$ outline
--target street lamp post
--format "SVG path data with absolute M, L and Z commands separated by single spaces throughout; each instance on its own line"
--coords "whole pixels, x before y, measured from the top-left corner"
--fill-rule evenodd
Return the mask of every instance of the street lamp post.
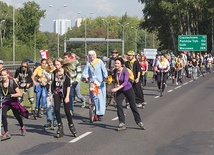
M 58 36 L 57 41 L 57 46 L 58 58 L 59 56 L 59 49 L 60 45 L 59 47 L 59 42 L 60 28 L 60 20 L 58 19 L 56 21 L 56 28 L 57 38 Z M 67 6 L 65 3 L 64 5 L 57 9 L 57 18 L 58 18 L 59 12 L 59 10 L 63 8 L 63 7 L 67 7 Z M 54 6 L 50 5 L 48 6 L 52 8 Z
M 35 41 L 34 46 L 34 62 L 36 62 L 36 50 L 37 42 L 36 44 L 37 38 L 37 34 L 36 36 L 37 30 L 37 28 L 42 24 L 38 25 L 37 25 L 34 30 L 34 43 Z
M 86 40 L 87 36 L 87 25 L 86 16 L 85 14 L 84 24 L 85 38 L 85 57 L 87 54 L 87 44 Z M 78 12 L 78 14 L 82 14 L 82 12 Z M 93 12 L 90 12 L 90 14 L 93 14 Z M 83 17 L 82 18 L 83 20 Z
M 135 52 L 137 52 L 137 38 L 138 32 L 138 28 L 135 28 Z M 133 29 L 134 29 L 134 27 L 130 27 Z
M 122 54 L 124 54 L 124 29 L 126 25 L 129 25 L 129 23 L 121 24 L 119 21 L 118 24 L 122 26 L 122 32 L 123 30 L 122 36 L 123 34 L 122 45 Z
M 5 21 L 6 20 L 1 20 L 0 23 L 0 35 L 1 39 L 0 37 L 1 41 L 1 47 L 3 45 L 3 41 L 2 28 L 4 26 L 2 26 Z
M 109 25 L 111 21 L 115 21 L 113 20 L 115 19 L 111 19 L 110 21 L 106 21 L 105 19 L 101 19 L 107 23 L 107 58 L 109 55 L 109 40 L 108 42 L 109 36 Z
M 13 1 L 13 64 L 15 64 L 15 13 L 14 0 Z
M 214 35 L 213 37 L 214 34 L 213 29 L 214 31 L 214 27 L 213 18 L 212 16 L 212 51 L 214 54 Z

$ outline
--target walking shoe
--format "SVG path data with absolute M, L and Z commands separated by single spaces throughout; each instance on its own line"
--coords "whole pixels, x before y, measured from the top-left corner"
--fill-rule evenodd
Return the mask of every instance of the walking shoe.
M 130 107 L 129 103 L 126 103 L 126 109 L 129 109 Z
M 2 134 L 1 137 L 1 141 L 5 140 L 10 139 L 10 135 L 9 132 L 6 132 Z
M 24 125 L 21 129 L 21 135 L 24 136 L 26 135 L 26 131 Z
M 138 125 L 142 130 L 145 130 L 145 128 L 142 122 L 139 122 Z
M 142 106 L 144 106 L 148 103 L 146 102 L 144 102 L 143 101 Z
M 81 107 L 84 108 L 85 108 L 86 104 L 87 103 L 83 102 L 82 103 Z
M 120 123 L 118 126 L 117 130 L 119 131 L 126 130 L 126 127 L 124 123 Z
M 142 108 L 142 104 L 140 103 L 136 103 L 137 108 Z
M 102 121 L 103 119 L 103 115 L 97 115 L 98 121 Z
M 94 115 L 94 121 L 98 121 L 99 120 L 97 116 L 98 115 Z
M 178 82 L 176 82 L 176 85 L 178 85 Z

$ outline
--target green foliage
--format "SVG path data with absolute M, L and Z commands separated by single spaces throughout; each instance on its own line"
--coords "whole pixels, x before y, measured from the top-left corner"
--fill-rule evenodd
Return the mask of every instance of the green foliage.
M 146 48 L 152 48 L 153 46 L 153 42 L 156 42 L 154 45 L 158 45 L 156 40 L 152 38 L 152 34 L 146 32 L 146 41 L 145 38 L 145 31 L 140 31 L 139 25 L 142 20 L 143 19 L 139 20 L 138 17 L 131 17 L 127 14 L 121 17 L 109 16 L 105 18 L 101 17 L 98 17 L 94 19 L 88 18 L 82 21 L 81 27 L 74 27 L 70 30 L 64 35 L 59 37 L 60 57 L 63 57 L 64 49 L 64 39 L 68 40 L 70 38 L 85 38 L 85 20 L 87 25 L 86 34 L 87 38 L 107 38 L 107 33 L 110 39 L 123 39 L 123 31 L 122 24 L 130 23 L 124 27 L 125 52 L 131 49 L 135 49 L 137 44 L 137 50 L 138 52 L 144 48 L 145 48 L 145 41 L 146 43 Z M 27 57 L 34 59 L 38 61 L 40 57 L 39 52 L 40 50 L 45 49 L 49 50 L 49 56 L 53 57 L 57 57 L 58 36 L 56 33 L 44 32 L 39 32 L 39 23 L 41 18 L 45 18 L 45 10 L 41 10 L 40 6 L 34 1 L 24 3 L 23 7 L 15 9 L 15 28 L 14 26 L 15 34 L 15 60 L 20 61 Z M 0 49 L 1 58 L 7 61 L 11 61 L 13 56 L 13 7 L 6 4 L 7 3 L 0 2 L 0 21 L 5 19 L 5 22 L 0 25 L 0 31 L 3 35 L 1 44 Z M 67 47 L 66 51 L 71 51 L 75 53 L 83 60 L 85 59 L 85 47 L 84 43 L 80 44 L 72 44 L 67 41 Z M 107 45 L 103 43 L 87 43 L 87 51 L 91 50 L 95 50 L 99 56 L 103 56 L 107 54 Z M 122 43 L 109 43 L 109 51 L 116 48 L 121 54 L 122 47 Z M 109 33 L 106 32 L 108 27 L 109 32 Z M 4 53 L 5 50 L 8 53 Z M 119 21 L 121 25 L 118 24 Z M 36 53 L 36 57 L 34 56 Z
M 177 35 L 200 35 L 204 34 L 208 36 L 208 49 L 211 50 L 211 19 L 214 15 L 214 3 L 209 0 L 179 0 L 181 1 L 176 0 L 172 1 L 173 0 L 138 0 L 145 5 L 143 11 L 145 19 L 141 24 L 141 28 L 146 28 L 150 32 L 157 31 L 158 40 L 160 40 L 160 49 L 173 49 L 177 53 Z

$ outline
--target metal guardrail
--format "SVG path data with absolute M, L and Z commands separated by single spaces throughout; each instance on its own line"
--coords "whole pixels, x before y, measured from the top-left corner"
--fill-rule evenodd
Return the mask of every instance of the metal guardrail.
M 21 66 L 21 62 L 18 64 L 7 64 L 5 65 L 4 63 L 4 68 L 11 70 L 17 70 L 15 69 Z M 29 63 L 29 66 L 32 70 L 35 63 Z
M 17 70 L 15 69 L 21 66 L 21 62 L 17 64 L 5 64 L 5 61 L 4 64 L 4 68 L 11 70 Z M 32 67 L 36 64 L 34 63 L 29 63 L 29 67 L 32 69 L 34 68 Z M 86 65 L 86 61 L 81 61 L 81 63 L 80 61 L 81 65 Z

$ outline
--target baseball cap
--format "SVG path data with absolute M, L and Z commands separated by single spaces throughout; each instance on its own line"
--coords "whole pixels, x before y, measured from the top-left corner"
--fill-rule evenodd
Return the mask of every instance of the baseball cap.
M 3 64 L 3 60 L 0 60 L 0 64 Z

